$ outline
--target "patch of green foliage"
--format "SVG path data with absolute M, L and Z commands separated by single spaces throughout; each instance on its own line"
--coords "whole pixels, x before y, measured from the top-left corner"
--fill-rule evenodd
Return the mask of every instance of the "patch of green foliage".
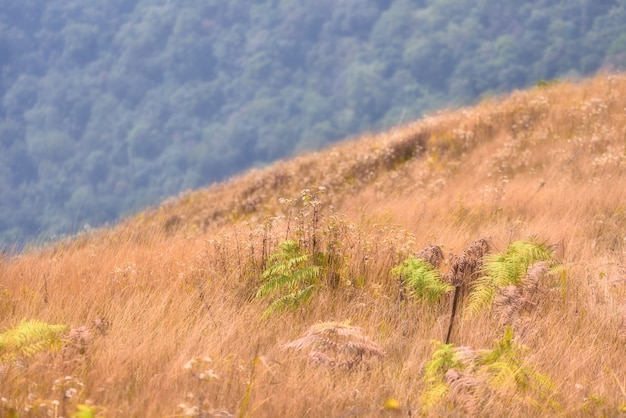
M 444 376 L 449 369 L 457 369 L 462 370 L 464 366 L 457 357 L 454 344 L 448 344 L 438 341 L 431 341 L 436 348 L 431 357 L 424 367 L 424 374 L 423 379 L 426 389 L 420 398 L 426 410 L 434 406 L 444 399 L 449 390 L 448 386 L 444 380 Z
M 467 347 L 457 347 L 453 344 L 445 344 L 438 341 L 433 342 L 436 348 L 431 358 L 426 364 L 423 380 L 426 388 L 420 398 L 425 412 L 442 404 L 446 398 L 457 407 L 473 414 L 479 412 L 483 402 L 490 397 L 505 393 L 514 395 L 508 402 L 519 402 L 545 409 L 558 410 L 559 406 L 553 399 L 556 389 L 550 378 L 546 375 L 538 372 L 526 363 L 524 357 L 525 349 L 515 343 L 513 331 L 508 326 L 501 340 L 495 342 L 494 348 L 490 350 L 473 350 Z
M 95 418 L 97 417 L 96 412 L 96 408 L 87 405 L 79 404 L 81 405 L 77 405 L 77 411 L 72 414 L 72 418 Z
M 282 312 L 288 309 L 294 309 L 304 303 L 309 301 L 318 285 L 318 279 L 320 271 L 320 267 L 312 263 L 310 255 L 303 253 L 297 242 L 293 240 L 286 240 L 280 244 L 278 249 L 268 259 L 268 266 L 262 275 L 263 282 L 255 295 L 259 298 L 266 297 L 271 295 L 278 296 L 265 311 L 262 317 L 266 318 L 275 313 Z
M 413 257 L 409 257 L 400 265 L 392 269 L 391 273 L 399 277 L 404 285 L 409 289 L 410 294 L 422 302 L 431 303 L 435 303 L 439 301 L 442 295 L 454 289 L 450 284 L 443 282 L 441 273 L 428 262 L 420 258 Z
M 554 266 L 558 265 L 553 258 L 553 250 L 547 244 L 538 242 L 534 240 L 528 241 L 517 241 L 510 244 L 505 253 L 486 255 L 481 270 L 482 276 L 477 279 L 472 286 L 467 309 L 475 315 L 490 305 L 499 289 L 510 285 L 519 286 L 531 266 L 538 261 L 548 261 Z
M 549 377 L 536 371 L 525 364 L 523 357 L 526 350 L 513 342 L 514 335 L 511 327 L 507 327 L 502 339 L 495 342 L 495 348 L 480 354 L 477 361 L 479 373 L 486 373 L 489 377 L 489 383 L 495 388 L 503 387 L 512 383 L 518 389 L 522 391 L 533 389 L 537 390 L 541 393 L 553 392 L 555 388 Z
M 30 321 L 23 321 L 18 325 L 0 334 L 0 361 L 10 360 L 20 358 L 31 357 L 45 350 L 57 351 L 62 347 L 63 343 L 62 335 L 68 331 L 69 327 L 65 325 L 54 325 L 39 321 L 34 320 Z

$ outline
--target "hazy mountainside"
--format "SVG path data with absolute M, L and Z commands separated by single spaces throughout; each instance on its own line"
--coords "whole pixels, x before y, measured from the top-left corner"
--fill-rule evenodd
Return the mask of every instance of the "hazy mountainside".
M 543 1 L 410 1 L 406 0 L 293 2 L 289 1 L 186 1 L 146 0 L 126 1 L 28 0 L 17 2 L 0 0 L 0 195 L 0 245 L 80 230 L 85 223 L 98 225 L 169 196 L 222 179 L 246 168 L 259 166 L 304 149 L 314 149 L 351 134 L 386 128 L 437 108 L 469 103 L 486 94 L 497 93 L 532 84 L 541 79 L 590 74 L 600 68 L 623 68 L 626 51 L 626 4 L 623 0 Z
M 626 333 L 626 75 L 605 75 L 576 84 L 556 83 L 517 92 L 503 99 L 487 99 L 475 107 L 440 113 L 384 132 L 337 144 L 328 149 L 258 169 L 201 190 L 191 191 L 111 228 L 84 232 L 74 238 L 0 259 L 0 416 L 67 416 L 79 409 L 84 416 L 313 416 L 522 416 L 618 416 L 626 411 L 623 351 Z

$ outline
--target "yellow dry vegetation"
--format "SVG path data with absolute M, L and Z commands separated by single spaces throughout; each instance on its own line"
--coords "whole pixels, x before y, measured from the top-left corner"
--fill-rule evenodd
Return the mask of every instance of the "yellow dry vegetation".
M 30 416 L 70 415 L 81 404 L 92 404 L 99 415 L 112 417 L 229 416 L 287 417 L 449 415 L 462 414 L 462 406 L 449 400 L 428 413 L 420 404 L 424 366 L 433 354 L 432 340 L 444 341 L 448 328 L 450 300 L 434 306 L 399 297 L 399 282 L 389 271 L 408 256 L 432 244 L 442 245 L 446 254 L 459 253 L 477 238 L 486 238 L 494 251 L 504 251 L 509 243 L 534 236 L 555 246 L 555 256 L 565 268 L 554 285 L 542 294 L 536 306 L 525 314 L 523 331 L 515 336 L 533 368 L 550 377 L 556 389 L 548 407 L 511 396 L 483 400 L 472 410 L 479 416 L 615 416 L 626 411 L 626 94 L 626 75 L 602 75 L 578 83 L 560 82 L 485 101 L 474 107 L 438 113 L 388 131 L 348 140 L 327 149 L 251 171 L 223 183 L 187 193 L 116 225 L 0 260 L 0 334 L 28 319 L 69 326 L 75 334 L 65 336 L 65 348 L 0 364 L 0 415 Z M 325 272 L 309 304 L 262 320 L 269 301 L 255 297 L 268 256 L 285 239 L 293 239 L 327 258 Z M 386 354 L 351 370 L 314 366 L 301 351 L 284 349 L 318 322 L 354 325 Z M 488 310 L 478 317 L 459 314 L 451 340 L 459 347 L 491 348 L 504 332 Z

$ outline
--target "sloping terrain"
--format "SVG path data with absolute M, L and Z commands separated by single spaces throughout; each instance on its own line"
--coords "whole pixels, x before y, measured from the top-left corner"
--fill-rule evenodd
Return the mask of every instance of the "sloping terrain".
M 203 190 L 192 191 L 111 228 L 0 260 L 0 413 L 10 416 L 68 416 L 78 408 L 104 416 L 297 416 L 471 415 L 486 416 L 615 416 L 626 411 L 626 368 L 623 355 L 626 327 L 626 76 L 605 75 L 576 84 L 555 82 L 458 111 L 443 112 L 386 132 L 349 140 L 323 151 L 258 169 Z M 407 265 L 421 262 L 440 279 L 441 293 L 423 293 Z M 509 263 L 517 248 L 532 248 L 521 264 Z M 504 283 L 494 278 L 513 269 L 517 279 Z M 462 290 L 455 304 L 455 284 Z

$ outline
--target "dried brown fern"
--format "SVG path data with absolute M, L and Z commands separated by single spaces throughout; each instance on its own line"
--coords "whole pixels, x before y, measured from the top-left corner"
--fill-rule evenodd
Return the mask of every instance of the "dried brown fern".
M 482 258 L 490 251 L 490 247 L 486 239 L 481 238 L 476 240 L 462 252 L 461 256 L 451 255 L 449 263 L 450 269 L 447 276 L 447 280 L 455 287 L 455 291 L 453 301 L 449 326 L 445 342 L 446 344 L 450 342 L 457 305 L 463 294 L 467 293 L 471 284 L 482 266 Z
M 519 288 L 513 285 L 509 285 L 501 289 L 498 296 L 495 301 L 496 311 L 500 317 L 499 322 L 503 324 L 511 324 L 517 321 L 522 304 L 522 296 Z
M 462 254 L 459 256 L 452 254 L 449 261 L 450 269 L 448 275 L 450 283 L 456 286 L 461 286 L 463 291 L 468 289 L 482 265 L 482 259 L 490 250 L 490 246 L 485 238 L 481 238 L 474 241 L 470 246 L 463 250 Z
M 549 409 L 556 410 L 560 407 L 553 399 L 556 389 L 549 376 L 538 372 L 525 361 L 525 349 L 514 342 L 514 335 L 511 328 L 507 328 L 501 340 L 495 342 L 493 349 L 474 349 L 465 346 L 457 347 L 453 344 L 434 342 L 438 348 L 424 367 L 424 377 L 425 389 L 420 399 L 423 406 L 422 410 L 427 416 L 448 415 L 450 410 L 458 411 L 464 416 L 490 416 L 489 407 L 497 400 L 505 400 L 510 404 L 515 403 L 541 406 L 545 412 Z
M 538 304 L 537 296 L 547 291 L 545 284 L 545 278 L 549 272 L 550 265 L 545 261 L 540 261 L 531 266 L 519 286 L 511 285 L 499 289 L 495 302 L 495 311 L 501 325 L 509 325 L 522 336 L 524 331 L 522 326 L 525 322 L 520 320 L 523 314 L 531 312 Z
M 302 337 L 283 345 L 283 349 L 292 348 L 301 351 L 309 349 L 308 360 L 310 364 L 320 365 L 332 368 L 340 368 L 350 370 L 363 364 L 374 358 L 381 358 L 385 356 L 384 349 L 364 335 L 361 328 L 337 322 L 323 322 L 312 326 Z
M 476 416 L 481 408 L 481 400 L 487 399 L 487 391 L 488 387 L 486 375 L 476 375 L 471 367 L 472 371 L 464 371 L 454 368 L 448 370 L 444 376 L 444 380 L 449 388 L 448 397 L 454 404 L 457 409 L 468 416 Z
M 98 318 L 89 325 L 84 325 L 70 330 L 64 337 L 64 343 L 62 351 L 66 364 L 83 362 L 85 359 L 85 355 L 92 346 L 95 337 L 100 337 L 106 335 L 106 332 L 109 326 L 109 322 L 104 318 Z
M 444 258 L 443 252 L 440 246 L 434 245 L 430 245 L 415 255 L 416 257 L 424 260 L 431 264 L 434 268 L 438 269 L 440 266 Z
M 67 349 L 72 349 L 81 354 L 84 354 L 88 346 L 93 340 L 93 334 L 87 326 L 80 326 L 82 327 L 75 328 L 70 331 L 67 338 L 67 345 L 64 347 Z

